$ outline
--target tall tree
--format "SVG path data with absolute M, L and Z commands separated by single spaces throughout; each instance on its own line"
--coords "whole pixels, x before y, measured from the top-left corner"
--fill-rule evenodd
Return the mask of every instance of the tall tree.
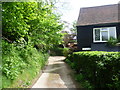
M 75 34 L 77 33 L 77 29 L 76 26 L 77 22 L 75 20 L 72 25 L 72 28 L 70 29 L 72 33 L 76 33 Z
M 8 41 L 12 43 L 15 42 L 19 43 L 24 42 L 26 42 L 34 46 L 35 45 L 39 45 L 40 47 L 40 49 L 48 49 L 51 47 L 53 47 L 53 45 L 58 44 L 62 41 L 61 35 L 62 34 L 58 32 L 63 29 L 63 25 L 64 24 L 60 23 L 60 16 L 54 13 L 53 10 L 53 5 L 46 3 L 42 1 L 38 1 L 40 2 L 5 2 L 3 3 L 3 7 L 2 12 L 3 12 L 2 16 L 3 22 L 3 38 Z

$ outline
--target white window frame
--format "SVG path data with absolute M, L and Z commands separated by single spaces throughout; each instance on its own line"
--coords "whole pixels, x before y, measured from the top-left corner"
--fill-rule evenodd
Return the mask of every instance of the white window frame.
M 102 36 L 101 32 L 107 31 L 108 33 L 108 41 L 110 38 L 110 33 L 109 28 L 111 27 L 102 27 L 100 28 L 93 28 L 93 42 L 108 42 L 106 41 L 102 41 Z M 95 40 L 95 31 L 96 29 L 100 29 L 100 40 L 98 41 Z M 115 30 L 115 38 L 117 38 L 116 29 Z M 103 28 L 107 28 L 107 30 L 102 30 Z M 116 27 L 115 26 L 115 28 L 116 28 Z

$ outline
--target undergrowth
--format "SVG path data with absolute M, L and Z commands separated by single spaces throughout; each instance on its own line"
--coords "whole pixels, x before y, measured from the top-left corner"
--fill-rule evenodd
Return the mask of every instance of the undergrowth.
M 2 88 L 8 88 L 8 87 L 12 88 L 16 87 L 14 88 L 21 87 L 27 87 L 31 84 L 33 79 L 38 75 L 41 69 L 42 69 L 45 64 L 48 57 L 48 54 L 46 53 L 40 53 L 37 49 L 30 46 L 27 46 L 23 48 L 14 47 L 16 46 L 13 44 L 8 44 L 8 43 L 3 41 L 3 43 L 1 43 L 5 46 L 3 46 L 2 61 L 3 66 L 2 67 Z

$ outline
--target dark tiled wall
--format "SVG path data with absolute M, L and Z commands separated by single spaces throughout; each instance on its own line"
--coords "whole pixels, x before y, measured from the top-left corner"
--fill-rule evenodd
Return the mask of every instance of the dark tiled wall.
M 97 51 L 95 50 L 100 51 L 110 51 L 108 52 L 112 51 L 116 51 L 120 52 L 120 47 L 115 46 L 117 47 L 111 46 L 109 46 L 105 43 L 97 43 L 95 44 L 91 44 L 92 51 Z
M 80 50 L 81 52 L 82 48 L 92 48 L 94 47 L 90 45 L 94 44 L 98 45 L 98 43 L 93 43 L 93 28 L 106 27 L 112 27 L 116 26 L 117 30 L 117 36 L 120 36 L 120 23 L 118 24 L 119 23 L 115 23 L 111 24 L 102 24 L 96 25 L 82 26 L 77 26 L 77 36 L 78 50 Z M 96 49 L 97 51 L 97 48 Z

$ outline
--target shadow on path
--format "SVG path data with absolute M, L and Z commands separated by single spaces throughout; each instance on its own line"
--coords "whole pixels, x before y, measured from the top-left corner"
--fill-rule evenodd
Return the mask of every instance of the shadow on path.
M 33 86 L 33 88 L 39 87 L 48 88 L 80 88 L 78 84 L 72 77 L 73 73 L 74 73 L 71 69 L 64 61 L 65 57 L 59 56 L 51 56 L 53 57 L 49 57 L 48 62 L 48 64 L 45 70 L 43 70 L 43 73 L 40 78 L 36 84 L 36 85 Z

